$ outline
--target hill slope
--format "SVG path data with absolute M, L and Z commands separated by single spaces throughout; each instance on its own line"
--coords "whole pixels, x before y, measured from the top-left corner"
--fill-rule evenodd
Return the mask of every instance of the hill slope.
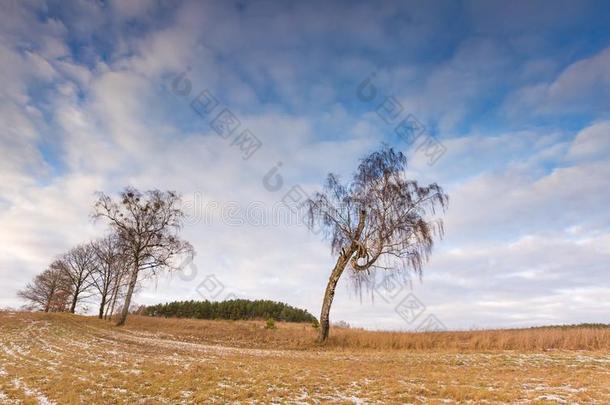
M 471 349 L 462 353 L 452 350 L 365 350 L 356 348 L 357 337 L 362 331 L 334 330 L 337 340 L 328 348 L 306 347 L 305 341 L 316 333 L 307 325 L 279 323 L 277 330 L 265 330 L 261 322 L 201 321 L 139 317 L 130 318 L 128 328 L 117 328 L 93 318 L 63 314 L 17 313 L 0 312 L 0 402 L 9 404 L 134 403 L 160 404 L 237 402 L 242 403 L 390 403 L 492 402 L 551 403 L 555 402 L 606 403 L 610 402 L 610 355 L 609 351 L 477 351 Z M 229 347 L 253 338 L 257 341 L 250 346 L 275 346 L 276 349 Z M 277 349 L 290 345 L 302 348 L 298 350 Z M 432 334 L 418 335 L 430 338 Z

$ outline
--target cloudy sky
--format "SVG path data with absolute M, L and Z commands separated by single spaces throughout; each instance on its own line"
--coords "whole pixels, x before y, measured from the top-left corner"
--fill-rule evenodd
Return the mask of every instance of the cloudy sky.
M 90 222 L 94 192 L 118 193 L 125 185 L 175 190 L 183 194 L 189 218 L 182 235 L 198 250 L 194 263 L 185 273 L 149 281 L 134 300 L 145 305 L 171 300 L 236 297 L 275 299 L 306 308 L 318 316 L 326 280 L 334 261 L 327 243 L 298 224 L 270 220 L 279 202 L 292 190 L 316 191 L 328 171 L 348 175 L 361 157 L 385 142 L 409 154 L 409 174 L 424 183 L 438 182 L 450 195 L 445 238 L 438 243 L 421 279 L 358 297 L 345 279 L 339 287 L 330 318 L 375 329 L 414 329 L 430 314 L 451 329 L 610 321 L 610 8 L 607 2 L 570 1 L 476 2 L 304 2 L 56 1 L 1 1 L 0 7 L 0 306 L 21 306 L 15 293 L 57 256 L 76 244 L 105 234 L 105 225 Z M 403 319 L 395 308 L 411 292 L 424 309 L 416 320 Z M 424 138 L 407 139 L 394 129 L 407 116 L 424 126 Z M 217 133 L 214 119 L 225 110 L 240 124 L 234 133 Z M 261 142 L 257 150 L 245 148 L 243 132 Z M 192 102 L 200 93 L 209 110 L 194 111 Z

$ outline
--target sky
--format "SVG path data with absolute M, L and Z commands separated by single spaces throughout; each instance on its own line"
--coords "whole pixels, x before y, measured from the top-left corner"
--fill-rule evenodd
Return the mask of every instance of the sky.
M 324 289 L 334 262 L 329 243 L 297 221 L 285 220 L 287 198 L 318 191 L 330 171 L 347 179 L 362 157 L 386 143 L 407 154 L 409 176 L 425 184 L 436 182 L 450 195 L 443 240 L 438 240 L 421 278 L 387 279 L 380 273 L 377 287 L 359 296 L 346 276 L 339 284 L 330 319 L 372 329 L 416 330 L 432 323 L 448 330 L 610 321 L 610 3 L 601 1 L 410 1 L 373 3 L 354 1 L 293 2 L 289 1 L 4 1 L 0 2 L 0 276 L 0 307 L 21 307 L 17 292 L 56 257 L 74 246 L 107 234 L 106 225 L 90 220 L 96 191 L 117 195 L 125 186 L 181 192 L 187 217 L 182 236 L 196 248 L 195 260 L 181 272 L 146 280 L 134 301 L 147 305 L 174 300 L 243 298 L 279 300 L 319 314 Z M 404 121 L 419 129 L 415 138 L 398 129 Z M 96 303 L 90 300 L 79 310 L 92 312 Z

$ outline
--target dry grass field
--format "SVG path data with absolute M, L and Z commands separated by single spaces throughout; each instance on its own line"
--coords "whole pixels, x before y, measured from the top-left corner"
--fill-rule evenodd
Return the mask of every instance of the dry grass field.
M 530 404 L 575 403 L 610 403 L 610 329 L 581 328 L 431 333 L 421 334 L 374 332 L 349 329 L 333 329 L 328 346 L 320 347 L 314 343 L 315 330 L 309 325 L 278 323 L 276 330 L 266 330 L 263 322 L 203 321 L 130 317 L 127 327 L 117 328 L 104 321 L 75 315 L 0 312 L 0 404 L 106 404 L 274 403 L 303 404 L 326 403 L 362 404 L 369 403 L 515 403 Z

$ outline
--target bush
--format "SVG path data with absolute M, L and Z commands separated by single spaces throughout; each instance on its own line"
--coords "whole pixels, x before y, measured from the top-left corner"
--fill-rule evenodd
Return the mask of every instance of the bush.
M 266 322 L 265 329 L 276 329 L 275 322 L 276 321 L 272 318 L 268 318 Z
M 347 329 L 351 328 L 350 324 L 348 322 L 341 320 L 339 321 L 331 324 L 335 328 L 337 328 Z

